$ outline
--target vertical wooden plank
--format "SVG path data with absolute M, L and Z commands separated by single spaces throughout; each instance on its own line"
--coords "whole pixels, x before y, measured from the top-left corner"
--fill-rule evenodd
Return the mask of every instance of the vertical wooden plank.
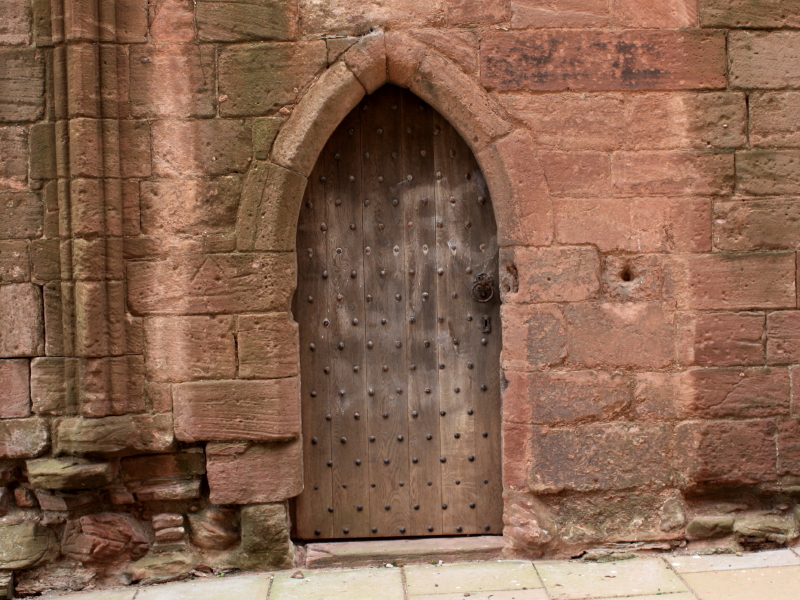
M 369 535 L 367 493 L 364 485 L 368 469 L 366 428 L 367 406 L 363 392 L 365 383 L 364 358 L 365 339 L 364 284 L 362 252 L 363 240 L 361 206 L 359 200 L 360 164 L 357 160 L 360 132 L 357 113 L 351 113 L 333 135 L 324 150 L 326 204 L 328 208 L 328 244 L 330 292 L 328 303 L 330 307 L 330 354 L 329 395 L 332 408 L 332 428 L 334 533 L 342 537 L 364 537 Z
M 402 91 L 400 104 L 403 142 L 402 153 L 405 173 L 412 178 L 402 190 L 400 198 L 404 208 L 406 260 L 406 311 L 408 323 L 409 403 L 410 494 L 412 504 L 411 535 L 442 535 L 441 484 L 439 442 L 439 400 L 437 327 L 436 220 L 436 202 L 434 186 L 434 151 L 433 144 L 434 110 L 410 92 Z
M 410 504 L 408 468 L 407 377 L 405 313 L 405 249 L 403 229 L 403 208 L 400 204 L 400 192 L 405 181 L 400 156 L 401 144 L 396 91 L 385 87 L 363 101 L 361 113 L 362 141 L 362 183 L 365 270 L 367 318 L 367 383 L 370 404 L 369 419 L 370 450 L 371 534 L 379 537 L 408 535 Z
M 468 183 L 464 176 L 466 157 L 460 136 L 442 117 L 438 116 L 434 141 L 435 149 L 437 216 L 437 253 L 438 265 L 443 271 L 439 278 L 438 295 L 441 322 L 438 329 L 440 368 L 440 417 L 443 533 L 447 535 L 477 533 L 476 502 L 476 481 L 473 454 L 475 446 L 473 415 L 469 414 L 470 406 L 475 399 L 470 386 L 470 371 L 475 368 L 476 349 L 470 331 L 468 318 L 473 310 L 470 292 L 471 227 L 466 227 L 468 212 L 466 201 Z
M 324 184 L 320 181 L 324 170 L 320 161 L 310 176 L 301 209 L 297 237 L 298 281 L 295 318 L 299 321 L 301 382 L 305 489 L 296 502 L 296 535 L 306 539 L 330 538 L 334 536 L 332 515 L 327 508 L 333 505 L 331 469 L 327 464 L 331 457 L 331 436 L 330 423 L 324 416 L 329 412 L 327 380 L 323 376 L 323 367 L 329 352 L 327 330 L 322 323 L 328 317 L 326 281 L 322 276 L 328 265 L 326 234 L 322 226 L 327 222 Z

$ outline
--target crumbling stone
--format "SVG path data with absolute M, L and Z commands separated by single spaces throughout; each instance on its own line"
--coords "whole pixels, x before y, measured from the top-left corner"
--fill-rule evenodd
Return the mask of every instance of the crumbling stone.
M 33 521 L 21 522 L 0 523 L 0 569 L 7 570 L 14 570 L 25 569 L 36 565 L 50 557 L 57 547 L 54 535 L 50 530 Z
M 734 521 L 734 517 L 725 515 L 726 516 L 701 516 L 693 518 L 687 525 L 686 531 L 688 539 L 706 539 L 722 537 L 733 532 Z
M 259 570 L 289 568 L 294 564 L 294 547 L 290 539 L 285 503 L 274 504 L 254 504 L 241 507 L 241 525 L 242 537 L 239 554 L 237 560 L 243 569 L 255 569 Z
M 173 581 L 184 577 L 197 565 L 199 558 L 186 552 L 169 552 L 167 553 L 153 553 L 130 564 L 126 569 L 126 573 L 132 582 L 138 582 L 143 584 Z
M 83 562 L 111 563 L 124 559 L 138 559 L 148 551 L 148 543 L 140 523 L 128 515 L 116 513 L 98 513 L 84 516 L 68 522 L 64 531 L 61 548 L 63 553 L 71 559 Z
M 35 487 L 51 490 L 64 490 L 87 489 L 104 486 L 112 481 L 116 474 L 116 470 L 113 464 L 108 462 L 99 463 L 79 458 L 64 459 L 52 458 L 45 458 L 27 461 L 28 481 Z
M 231 508 L 217 507 L 211 507 L 188 515 L 191 531 L 191 539 L 192 543 L 202 548 L 217 550 L 226 550 L 240 540 L 239 520 L 237 511 Z

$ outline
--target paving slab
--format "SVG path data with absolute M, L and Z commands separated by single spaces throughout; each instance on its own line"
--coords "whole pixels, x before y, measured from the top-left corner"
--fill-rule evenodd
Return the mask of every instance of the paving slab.
M 417 566 L 406 567 L 405 571 L 408 592 L 409 596 L 439 594 L 466 593 L 489 591 L 533 589 L 543 587 L 530 561 L 490 561 L 488 562 Z
M 680 592 L 676 593 L 662 594 L 639 596 L 625 596 L 623 600 L 697 600 L 696 596 L 690 592 Z M 598 599 L 596 600 L 612 600 L 620 596 L 615 597 Z
M 670 564 L 677 573 L 686 573 L 735 569 L 744 569 L 800 565 L 800 558 L 789 549 L 783 550 L 766 551 L 755 553 L 745 554 L 738 556 L 731 554 L 726 555 L 688 556 L 673 557 L 669 559 Z
M 317 568 L 376 566 L 385 563 L 414 564 L 441 560 L 445 562 L 489 560 L 501 557 L 505 545 L 501 536 L 477 536 L 466 538 L 429 538 L 312 543 L 307 545 L 305 566 Z
M 531 590 L 501 591 L 490 591 L 474 593 L 470 593 L 469 600 L 549 600 L 546 591 L 542 588 Z M 416 596 L 409 596 L 409 600 L 464 600 L 464 593 L 456 593 L 454 594 L 440 594 Z M 661 600 L 665 600 L 662 595 Z
M 789 567 L 775 567 L 756 569 L 732 570 L 692 573 L 682 575 L 700 600 L 797 600 L 800 596 L 800 565 Z
M 404 600 L 403 588 L 400 568 L 371 568 L 367 569 L 328 571 L 304 571 L 304 579 L 292 579 L 290 573 L 281 573 L 275 575 L 269 598 L 273 600 L 376 600 Z
M 57 596 L 66 600 L 133 600 L 139 590 L 136 588 L 130 588 L 126 589 L 106 590 L 91 592 L 84 592 Z
M 676 574 L 669 570 L 665 563 L 657 558 L 645 558 L 606 563 L 557 562 L 538 562 L 534 563 L 544 585 L 553 600 L 599 599 L 641 595 L 654 595 L 689 591 Z
M 229 576 L 218 578 L 203 578 L 189 582 L 173 583 L 141 588 L 136 600 L 229 600 L 233 598 L 237 600 L 266 600 L 270 585 L 270 575 L 260 575 L 258 576 Z M 79 600 L 87 600 L 83 598 Z

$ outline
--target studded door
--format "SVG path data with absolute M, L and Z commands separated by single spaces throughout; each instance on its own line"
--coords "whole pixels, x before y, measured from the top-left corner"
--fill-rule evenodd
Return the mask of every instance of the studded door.
M 484 179 L 470 149 L 444 117 L 408 91 L 388 85 L 367 98 L 347 116 L 326 145 L 310 177 L 300 215 L 297 240 L 299 276 L 295 313 L 300 326 L 300 341 L 305 487 L 296 504 L 296 535 L 306 539 L 387 537 L 500 533 L 502 528 L 499 362 L 500 342 L 497 235 L 492 205 Z

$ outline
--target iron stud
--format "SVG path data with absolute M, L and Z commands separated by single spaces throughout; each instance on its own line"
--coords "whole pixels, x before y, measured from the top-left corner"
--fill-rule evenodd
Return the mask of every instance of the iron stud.
M 354 412 L 354 418 L 355 420 L 359 420 L 360 418 L 360 413 L 356 412 L 355 414 Z
M 350 274 L 351 278 L 356 278 L 357 274 L 358 273 L 354 270 L 352 270 Z
M 441 370 L 445 368 L 445 364 L 441 363 L 439 365 L 439 369 Z
M 409 269 L 408 273 L 410 276 L 414 276 L 415 274 L 415 270 L 413 269 Z
M 340 388 L 339 393 L 340 396 L 344 396 L 345 394 L 345 390 Z
M 328 508 L 328 512 L 331 513 L 334 511 L 334 507 L 330 506 Z
M 361 459 L 356 459 L 355 462 L 356 465 L 359 466 L 361 465 Z
M 484 531 L 489 531 L 490 529 L 490 525 L 484 525 L 483 527 Z
M 402 390 L 401 388 L 397 388 L 396 391 L 397 394 L 400 395 L 402 394 Z
M 402 342 L 397 340 L 395 344 L 397 348 L 401 348 L 402 346 Z
M 431 532 L 435 529 L 431 526 L 428 526 L 427 529 L 428 532 Z
M 409 366 L 411 371 L 415 371 L 417 367 L 415 366 L 417 365 L 413 364 Z
M 478 202 L 483 205 L 484 203 L 485 205 L 486 199 L 482 196 L 478 198 Z
M 416 411 L 412 411 L 411 415 L 415 418 L 418 417 L 418 412 Z
M 308 296 L 308 303 L 313 303 L 314 299 L 312 296 Z
M 399 530 L 401 533 L 405 533 L 406 529 L 405 527 L 400 527 Z
M 320 178 L 320 182 L 325 183 L 327 180 L 325 176 L 321 176 Z
M 466 273 L 468 274 L 472 274 L 473 271 L 471 267 L 467 267 L 466 269 Z
M 461 533 L 463 530 L 461 526 L 457 526 L 456 529 L 457 532 Z
M 367 343 L 367 347 L 368 349 L 372 349 L 374 346 L 373 342 L 372 341 L 368 341 Z
M 388 465 L 390 463 L 390 459 L 388 458 L 384 458 L 383 462 Z
M 459 439 L 460 437 L 460 433 L 456 432 L 458 433 L 454 433 L 454 437 L 455 439 Z
M 328 327 L 330 323 L 328 319 L 324 319 L 323 322 L 323 326 Z
M 447 508 L 447 504 L 442 504 L 441 506 L 443 510 L 446 510 Z
M 427 486 L 432 486 L 432 482 L 430 481 L 428 481 L 427 484 Z
M 332 459 L 327 461 L 327 466 L 330 467 L 332 467 L 333 463 Z
M 321 535 L 321 531 L 318 529 L 317 528 L 314 532 L 317 536 Z
M 317 392 L 315 391 L 311 391 L 310 396 L 313 398 L 317 396 Z
M 486 338 L 482 338 L 481 340 L 481 344 L 485 346 L 486 346 L 488 342 Z
M 330 421 L 332 418 L 331 414 L 326 414 L 326 420 Z
M 451 295 L 453 299 L 456 299 L 458 296 L 458 294 L 454 292 Z
M 381 320 L 381 324 L 385 325 L 387 322 L 386 318 L 382 318 Z
M 440 267 L 441 268 L 437 268 L 437 274 L 441 276 L 444 272 L 444 269 Z
M 395 296 L 395 300 L 398 301 L 400 301 L 402 297 L 400 294 L 396 294 Z
M 349 532 L 349 528 L 344 528 L 343 531 L 344 534 L 348 534 Z
M 445 463 L 446 461 L 446 457 L 442 456 L 441 458 L 440 456 L 440 461 L 441 463 Z
M 372 533 L 376 533 L 377 531 L 377 527 L 372 527 L 371 529 Z
M 458 344 L 459 346 L 459 340 L 457 339 L 453 339 L 453 345 L 457 346 Z
M 461 481 L 459 480 L 455 480 L 455 485 L 460 485 Z
M 489 482 L 489 480 L 488 479 L 484 479 L 483 482 L 484 484 L 488 484 Z
M 350 225 L 350 229 L 354 231 L 355 231 L 356 227 L 355 223 L 351 223 Z
M 430 341 L 426 340 L 423 343 L 424 347 L 430 347 Z
M 329 374 L 331 372 L 331 368 L 329 366 L 325 366 L 323 369 L 323 370 L 325 374 Z
M 488 438 L 488 432 L 484 431 L 483 433 L 482 431 L 482 437 L 486 438 L 487 436 Z
M 375 392 L 374 393 L 374 389 L 370 388 L 368 391 L 368 395 L 370 396 L 374 396 Z
M 468 369 L 472 369 L 474 368 L 474 364 L 470 362 L 467 363 L 467 367 Z
M 425 291 L 422 295 L 422 299 L 425 300 L 427 300 L 429 298 L 429 294 L 426 292 Z
M 417 457 L 413 457 L 412 460 L 413 463 L 417 463 L 418 462 L 418 458 Z
M 430 441 L 432 439 L 432 435 L 430 434 L 426 434 L 426 440 Z
M 339 302 L 343 301 L 343 295 L 339 294 L 337 294 L 336 298 Z
M 326 230 L 327 232 L 327 225 L 324 223 L 322 223 L 320 227 L 321 231 L 325 232 Z
M 361 505 L 357 505 L 357 511 L 361 511 L 363 510 L 363 506 Z
M 387 412 L 383 412 L 382 415 L 382 417 L 385 419 L 389 417 L 387 416 L 389 416 Z
M 359 366 L 355 365 L 354 367 L 353 365 L 353 372 L 358 372 L 359 370 Z
M 345 342 L 339 342 L 337 346 L 339 350 L 343 350 L 345 346 L 344 343 Z
M 441 409 L 440 414 L 442 417 L 446 416 L 446 411 L 442 410 Z
M 311 343 L 310 345 L 310 349 L 311 351 L 315 351 L 316 347 L 314 343 Z
M 466 315 L 468 316 L 466 318 L 468 322 L 471 322 L 473 319 L 474 318 L 470 315 Z
M 426 394 L 430 394 L 431 392 L 431 388 L 425 388 L 425 390 L 424 390 Z
M 393 198 L 395 199 L 392 199 L 392 205 L 396 207 L 397 205 L 398 207 L 399 202 L 397 198 Z
M 472 462 L 474 461 L 474 455 L 469 455 L 468 458 L 469 461 Z
M 384 177 L 382 176 L 378 176 L 377 180 L 380 184 L 381 183 L 384 181 Z
M 335 205 L 337 206 L 341 206 L 342 202 L 342 200 L 340 199 L 336 199 L 335 201 Z
M 369 439 L 370 442 L 375 442 L 376 439 L 375 436 L 370 436 Z
M 413 506 L 414 510 L 419 510 L 419 504 L 414 504 Z
M 470 508 L 474 509 L 476 505 L 475 504 L 474 502 L 470 502 L 469 505 Z
M 442 323 L 444 322 L 444 318 L 440 316 L 441 317 L 437 317 L 437 322 Z
M 403 437 L 402 435 L 398 435 L 397 438 L 397 440 L 402 442 L 404 438 Z
M 481 391 L 487 391 L 488 388 L 485 384 L 480 386 Z
M 455 387 L 454 390 L 455 393 L 460 393 L 460 387 Z
M 355 317 L 352 321 L 352 324 L 355 326 L 357 326 L 359 322 L 360 321 L 356 318 Z
M 311 442 L 313 444 L 317 444 L 318 441 L 316 437 L 312 437 Z
M 371 294 L 370 296 L 369 293 L 366 297 L 366 301 L 368 302 L 372 302 L 373 298 Z
M 388 365 L 383 365 L 382 369 L 384 373 L 385 372 L 388 372 L 388 368 L 389 369 Z
M 473 415 L 474 412 L 473 409 L 468 409 L 467 414 L 469 415 Z

